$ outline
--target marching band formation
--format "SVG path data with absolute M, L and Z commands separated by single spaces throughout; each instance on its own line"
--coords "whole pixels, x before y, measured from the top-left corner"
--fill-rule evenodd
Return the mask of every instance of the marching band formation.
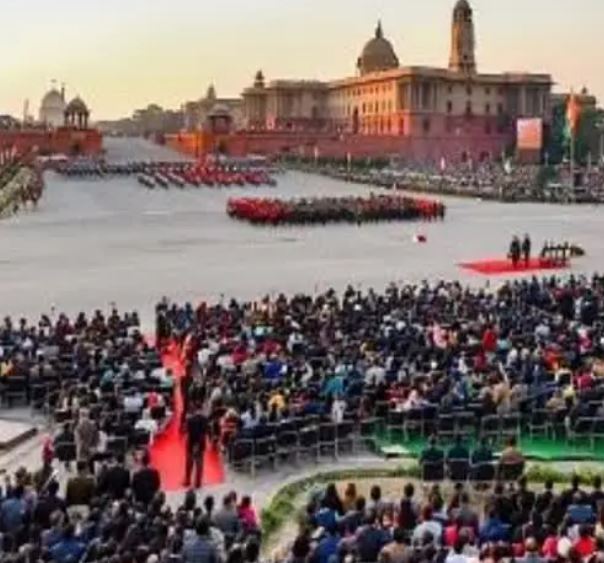
M 331 197 L 284 200 L 273 198 L 231 198 L 227 204 L 227 213 L 233 218 L 247 221 L 254 224 L 267 225 L 302 224 L 325 224 L 335 222 L 362 223 L 384 221 L 425 220 L 423 221 L 443 220 L 447 209 L 443 203 L 433 200 L 412 198 L 395 195 L 379 195 L 371 194 L 369 198 L 352 196 L 335 198 Z
M 114 176 L 129 176 L 136 175 L 139 183 L 143 186 L 150 189 L 157 187 L 166 188 L 172 187 L 184 188 L 188 186 L 197 187 L 234 187 L 257 186 L 275 186 L 276 182 L 269 171 L 264 168 L 246 168 L 216 163 L 166 162 L 134 162 L 123 164 L 108 164 L 103 162 L 83 161 L 75 161 L 57 169 L 59 173 L 69 177 L 88 178 Z

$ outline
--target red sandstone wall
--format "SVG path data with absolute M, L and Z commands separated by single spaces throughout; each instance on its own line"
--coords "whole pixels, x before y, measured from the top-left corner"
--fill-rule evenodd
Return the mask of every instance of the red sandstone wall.
M 77 131 L 73 129 L 61 128 L 51 132 L 42 130 L 8 131 L 0 131 L 0 147 L 10 147 L 15 146 L 19 152 L 25 153 L 37 147 L 39 153 L 46 154 L 64 153 L 68 155 L 72 154 L 95 155 L 100 153 L 103 148 L 103 139 L 101 133 L 97 130 L 91 130 Z
M 323 133 L 285 132 L 270 131 L 258 132 L 240 132 L 229 135 L 193 134 L 181 134 L 166 137 L 166 144 L 176 150 L 194 156 L 214 151 L 219 146 L 223 147 L 229 155 L 243 156 L 250 154 L 276 155 L 284 153 L 299 154 L 311 158 L 317 149 L 320 156 L 344 158 L 349 152 L 353 158 L 373 157 L 391 155 L 399 155 L 413 160 L 439 162 L 443 156 L 450 162 L 460 161 L 464 156 L 476 159 L 488 154 L 495 159 L 514 139 L 513 133 L 497 133 L 495 123 L 490 122 L 488 128 L 484 119 L 477 118 L 470 120 L 431 123 L 431 132 L 411 136 L 385 135 L 342 135 Z M 423 126 L 413 122 L 413 129 Z M 439 134 L 432 131 L 444 131 L 448 132 Z

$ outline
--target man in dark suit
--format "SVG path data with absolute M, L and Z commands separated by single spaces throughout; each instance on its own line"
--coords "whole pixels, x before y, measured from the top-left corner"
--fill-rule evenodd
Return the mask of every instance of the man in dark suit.
M 151 502 L 157 492 L 160 488 L 160 475 L 156 468 L 150 467 L 150 458 L 149 454 L 146 450 L 141 459 L 142 467 L 134 473 L 132 480 L 132 490 L 136 501 L 141 503 L 146 506 Z
M 202 411 L 201 404 L 197 401 L 193 406 L 193 412 L 188 415 L 186 422 L 186 464 L 184 486 L 189 488 L 191 481 L 191 476 L 195 466 L 195 488 L 200 488 L 202 483 L 203 463 L 206 441 L 208 425 L 207 420 Z
M 103 471 L 99 479 L 99 492 L 102 494 L 109 493 L 114 500 L 119 500 L 123 499 L 127 490 L 130 486 L 131 479 L 129 470 L 125 466 L 125 460 L 124 455 L 120 453 L 115 456 L 115 462 Z

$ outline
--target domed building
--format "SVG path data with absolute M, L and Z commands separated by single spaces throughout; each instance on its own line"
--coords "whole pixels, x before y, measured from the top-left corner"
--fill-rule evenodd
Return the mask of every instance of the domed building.
M 379 21 L 375 31 L 375 35 L 364 47 L 362 53 L 357 62 L 357 68 L 361 76 L 372 73 L 394 69 L 399 67 L 399 61 L 391 43 L 384 38 L 381 23 Z
M 74 97 L 65 108 L 64 113 L 64 126 L 77 129 L 87 129 L 90 112 L 84 101 L 78 96 Z
M 66 107 L 65 96 L 65 91 L 63 87 L 60 91 L 53 86 L 44 96 L 41 102 L 39 113 L 39 122 L 53 128 L 61 127 L 64 122 L 64 112 Z
M 214 85 L 210 84 L 204 97 L 200 98 L 199 100 L 186 102 L 182 107 L 184 127 L 185 131 L 198 131 L 204 128 L 208 121 L 210 115 L 216 107 L 226 108 L 230 114 L 233 124 L 238 128 L 242 122 L 242 100 L 235 98 L 218 98 Z

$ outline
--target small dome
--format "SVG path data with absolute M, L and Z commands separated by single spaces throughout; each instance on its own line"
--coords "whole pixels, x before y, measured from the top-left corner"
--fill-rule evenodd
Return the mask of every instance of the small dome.
M 265 79 L 262 70 L 258 70 L 255 76 L 254 85 L 257 88 L 263 88 L 264 86 Z
M 399 62 L 392 45 L 388 40 L 384 38 L 381 23 L 378 23 L 375 33 L 375 37 L 370 40 L 365 46 L 357 64 L 359 70 L 362 75 L 370 73 L 393 69 L 399 67 Z
M 76 114 L 88 114 L 89 111 L 84 101 L 78 96 L 69 102 L 69 103 L 65 109 L 65 113 Z
M 472 11 L 471 7 L 468 1 L 469 0 L 457 0 L 453 12 L 454 14 L 461 13 L 471 13 Z

